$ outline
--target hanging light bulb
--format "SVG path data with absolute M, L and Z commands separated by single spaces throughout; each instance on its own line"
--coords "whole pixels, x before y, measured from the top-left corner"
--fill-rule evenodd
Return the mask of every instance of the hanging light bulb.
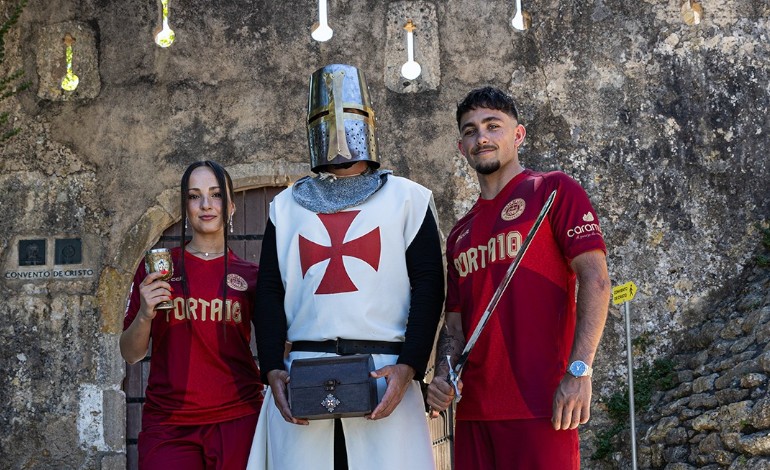
M 421 72 L 421 66 L 414 59 L 414 51 L 413 32 L 416 27 L 411 19 L 408 20 L 404 27 L 407 32 L 407 47 L 408 61 L 402 65 L 401 72 L 402 76 L 410 80 L 413 80 L 420 76 Z
M 530 28 L 532 22 L 530 13 L 522 9 L 521 0 L 516 0 L 515 5 L 515 12 L 513 17 L 511 20 L 511 26 L 515 29 L 519 31 L 524 31 Z
M 161 47 L 166 48 L 172 45 L 175 39 L 175 33 L 169 26 L 168 22 L 169 14 L 169 8 L 168 6 L 169 0 L 161 0 L 162 10 L 162 27 L 156 34 L 154 40 L 157 45 Z
M 327 0 L 319 0 L 319 5 L 318 9 L 319 13 L 319 21 L 314 26 L 311 36 L 315 41 L 321 42 L 325 42 L 332 38 L 333 34 L 333 30 L 328 26 L 327 11 Z
M 687 0 L 682 4 L 681 11 L 683 21 L 688 25 L 696 25 L 700 24 L 702 17 L 703 12 L 701 3 L 697 1 Z
M 72 67 L 73 55 L 72 47 L 76 40 L 70 34 L 66 34 L 64 38 L 64 42 L 66 46 L 66 73 L 61 82 L 61 88 L 66 91 L 74 91 L 77 87 L 79 83 L 79 77 L 73 73 Z

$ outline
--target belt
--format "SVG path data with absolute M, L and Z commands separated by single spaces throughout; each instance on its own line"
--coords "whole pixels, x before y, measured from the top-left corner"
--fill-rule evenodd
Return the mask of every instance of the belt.
M 337 339 L 338 340 L 316 341 L 298 341 L 292 342 L 291 351 L 321 352 L 326 353 L 334 353 L 340 355 L 363 354 L 389 354 L 396 355 L 400 354 L 403 343 L 395 342 L 359 340 Z

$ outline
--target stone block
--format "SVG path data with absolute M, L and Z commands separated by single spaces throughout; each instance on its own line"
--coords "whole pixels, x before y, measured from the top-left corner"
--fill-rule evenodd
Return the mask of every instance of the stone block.
M 36 52 L 36 58 L 39 80 L 37 96 L 43 99 L 55 101 L 66 101 L 76 99 L 91 99 L 97 97 L 101 89 L 96 33 L 87 23 L 70 21 L 46 26 L 41 29 Z M 65 35 L 70 35 L 75 41 L 72 47 L 72 73 L 78 77 L 78 85 L 74 91 L 64 91 L 60 85 L 67 72 L 66 44 L 64 42 Z
M 743 402 L 730 403 L 719 408 L 719 420 L 723 430 L 739 430 L 749 419 L 753 403 L 749 401 L 741 401 Z
M 770 350 L 764 352 L 759 356 L 758 360 L 762 370 L 763 371 L 767 373 L 770 373 Z
M 742 436 L 739 441 L 739 448 L 744 452 L 754 456 L 770 456 L 770 433 L 766 432 L 758 432 L 760 433 L 755 433 L 748 436 Z
M 715 450 L 712 455 L 715 462 L 723 466 L 731 465 L 735 459 L 737 454 L 724 450 Z
M 694 369 L 698 367 L 703 366 L 708 361 L 709 354 L 707 349 L 703 349 L 692 356 L 688 363 L 689 366 Z
M 111 384 L 119 388 L 125 375 L 125 362 L 121 356 L 119 344 L 120 334 L 104 334 L 99 337 L 99 350 L 101 353 L 97 359 L 97 378 L 100 383 Z
M 770 322 L 758 325 L 754 332 L 755 337 L 758 344 L 765 344 L 770 343 Z
M 677 381 L 678 383 L 693 382 L 694 378 L 694 374 L 693 371 L 689 370 L 681 370 L 677 372 Z
M 688 434 L 686 429 L 682 427 L 677 427 L 672 429 L 667 432 L 665 437 L 665 441 L 667 445 L 679 445 L 684 444 L 688 442 Z
M 415 93 L 438 89 L 441 80 L 439 30 L 439 26 L 436 13 L 436 7 L 433 3 L 424 1 L 398 1 L 389 3 L 386 22 L 387 37 L 385 45 L 385 85 L 390 90 L 399 93 Z M 410 18 L 415 26 L 413 31 L 414 61 L 418 63 L 421 69 L 420 75 L 414 79 L 407 79 L 402 74 L 402 67 L 407 61 L 407 32 L 404 28 Z
M 702 411 L 689 408 L 683 408 L 680 410 L 679 417 L 681 421 L 684 421 L 689 420 L 695 417 L 700 415 Z
M 730 352 L 734 354 L 742 353 L 742 352 L 746 351 L 749 347 L 755 343 L 755 337 L 752 335 L 736 340 L 734 344 L 730 348 Z
M 733 403 L 738 402 L 745 399 L 749 397 L 750 391 L 746 389 L 742 388 L 730 388 L 728 389 L 718 390 L 716 393 L 716 398 L 720 405 L 724 405 Z
M 688 405 L 690 398 L 688 397 L 684 397 L 666 405 L 660 409 L 661 415 L 666 416 L 670 416 L 678 413 Z
M 103 411 L 105 419 L 103 421 L 104 441 L 107 447 L 113 450 L 120 450 L 125 451 L 126 411 L 126 403 L 125 394 L 120 390 L 105 390 L 103 394 Z
M 699 394 L 704 392 L 713 390 L 715 385 L 715 381 L 720 376 L 717 374 L 711 374 L 711 375 L 700 377 L 694 380 L 692 384 L 692 389 L 693 393 Z
M 663 457 L 665 462 L 670 463 L 682 463 L 684 464 L 688 456 L 688 451 L 687 447 L 683 446 L 677 446 L 673 447 L 666 447 L 663 452 Z M 694 468 L 688 465 L 685 469 Z M 669 468 L 668 466 L 665 468 Z
M 698 450 L 703 453 L 709 454 L 719 450 L 723 449 L 722 441 L 717 433 L 710 433 L 700 442 L 698 446 Z
M 692 408 L 700 408 L 711 409 L 716 408 L 719 404 L 718 400 L 714 395 L 705 393 L 693 395 L 690 398 L 689 406 Z
M 669 417 L 665 417 L 661 419 L 647 431 L 645 438 L 648 442 L 655 443 L 665 440 L 667 433 L 681 424 L 678 418 L 671 416 Z
M 742 387 L 747 388 L 753 388 L 765 385 L 767 382 L 767 377 L 765 374 L 757 373 L 750 373 L 741 377 L 740 383 Z
M 686 463 L 682 462 L 674 462 L 676 463 L 671 463 L 667 465 L 666 464 L 665 470 L 694 470 L 698 467 L 695 467 Z
M 749 359 L 751 360 L 746 360 L 737 364 L 729 370 L 721 374 L 719 378 L 717 378 L 714 384 L 717 389 L 723 389 L 731 386 L 738 385 L 742 376 L 748 373 L 755 372 L 760 372 L 762 368 L 761 362 L 755 359 Z
M 734 339 L 739 338 L 743 333 L 742 328 L 743 318 L 738 318 L 731 321 L 720 331 L 720 337 L 724 339 Z
M 712 411 L 703 414 L 693 419 L 692 424 L 693 429 L 697 431 L 704 431 L 719 430 L 719 415 L 718 411 Z
M 741 467 L 746 470 L 770 470 L 770 458 L 762 457 L 753 457 L 741 463 L 745 466 Z
M 751 412 L 751 420 L 750 422 L 752 426 L 758 429 L 770 429 L 770 398 L 766 397 L 754 403 Z
M 101 460 L 100 470 L 124 470 L 127 468 L 126 461 L 126 454 L 109 454 L 103 456 Z

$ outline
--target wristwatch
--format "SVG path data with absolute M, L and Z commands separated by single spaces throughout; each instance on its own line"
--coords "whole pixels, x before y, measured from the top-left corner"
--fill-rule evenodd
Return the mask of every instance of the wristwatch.
M 591 377 L 593 372 L 592 367 L 580 360 L 576 360 L 571 363 L 568 367 L 567 372 L 571 375 L 576 378 L 585 377 Z

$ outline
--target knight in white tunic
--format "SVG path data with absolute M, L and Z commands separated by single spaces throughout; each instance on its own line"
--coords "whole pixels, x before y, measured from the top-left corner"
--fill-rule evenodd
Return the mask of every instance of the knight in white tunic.
M 433 469 L 434 464 L 420 383 L 426 368 L 443 304 L 444 282 L 439 234 L 430 190 L 379 168 L 373 118 L 363 74 L 351 65 L 329 65 L 311 75 L 308 126 L 312 169 L 319 176 L 302 178 L 272 201 L 263 243 L 254 319 L 261 371 L 269 386 L 254 439 L 248 469 L 369 469 L 388 468 Z M 306 421 L 292 417 L 286 394 L 293 359 L 333 355 L 328 344 L 355 341 L 356 353 L 373 354 L 380 404 L 366 417 Z M 292 351 L 284 358 L 285 342 L 292 343 Z

